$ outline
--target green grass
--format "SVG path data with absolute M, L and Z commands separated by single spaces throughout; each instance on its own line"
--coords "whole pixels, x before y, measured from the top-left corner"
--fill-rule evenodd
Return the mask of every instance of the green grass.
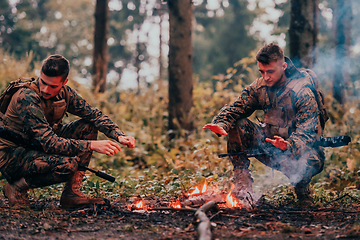
M 108 156 L 95 153 L 89 166 L 116 176 L 116 183 L 107 182 L 89 173 L 84 181 L 83 190 L 90 195 L 107 197 L 113 200 L 133 196 L 147 197 L 152 196 L 163 196 L 176 197 L 188 191 L 197 184 L 207 179 L 209 186 L 216 186 L 224 191 L 229 191 L 232 174 L 232 166 L 226 158 L 220 159 L 216 155 L 226 152 L 226 139 L 217 137 L 208 130 L 203 130 L 202 126 L 210 121 L 223 105 L 234 101 L 246 82 L 246 76 L 252 76 L 251 68 L 247 64 L 248 75 L 243 73 L 236 78 L 232 75 L 226 79 L 206 82 L 199 82 L 195 79 L 193 95 L 194 103 L 191 116 L 194 122 L 195 130 L 190 134 L 180 132 L 180 138 L 173 140 L 170 145 L 167 139 L 167 88 L 156 90 L 151 85 L 147 90 L 142 90 L 139 96 L 132 90 L 117 91 L 112 87 L 105 93 L 95 93 L 71 80 L 76 76 L 76 72 L 71 72 L 69 85 L 73 87 L 92 105 L 99 108 L 119 125 L 122 130 L 136 139 L 136 146 L 133 150 L 122 146 L 122 151 L 114 156 Z M 356 199 L 359 195 L 359 186 L 360 164 L 359 160 L 360 109 L 360 101 L 353 101 L 343 105 L 337 104 L 328 92 L 326 99 L 326 105 L 329 110 L 331 119 L 326 124 L 325 136 L 332 136 L 346 134 L 352 136 L 352 143 L 348 146 L 326 150 L 326 161 L 324 171 L 314 178 L 312 184 L 316 201 L 320 203 L 325 203 L 348 191 Z M 251 166 L 254 179 L 254 190 L 257 195 L 266 194 L 269 200 L 278 203 L 284 202 L 292 197 L 292 190 L 285 176 L 266 167 L 254 159 Z M 35 76 L 35 72 L 30 67 L 31 56 L 19 61 L 2 52 L 3 57 L 0 61 L 0 90 L 4 89 L 11 80 L 15 80 L 20 76 Z M 62 184 L 57 185 L 32 190 L 30 195 L 36 198 L 60 198 Z M 65 123 L 75 119 L 74 115 L 64 119 Z M 99 139 L 107 139 L 104 135 L 100 133 Z M 40 63 L 35 63 L 36 70 L 40 67 Z M 5 180 L 1 178 L 0 185 L 4 184 Z

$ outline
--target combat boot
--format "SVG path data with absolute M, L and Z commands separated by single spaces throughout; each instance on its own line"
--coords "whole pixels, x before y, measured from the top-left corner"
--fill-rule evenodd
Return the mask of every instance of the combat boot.
M 8 198 L 9 204 L 10 207 L 17 206 L 23 207 L 30 206 L 30 202 L 28 197 L 27 190 L 30 188 L 28 183 L 26 182 L 24 178 L 21 178 L 21 179 L 11 184 L 10 183 L 6 183 L 3 188 L 3 192 L 5 197 Z
M 88 196 L 81 192 L 80 188 L 81 186 L 82 180 L 85 175 L 85 171 L 77 171 L 65 185 L 65 186 L 60 199 L 60 204 L 61 208 L 66 209 L 79 208 L 88 206 L 94 204 L 101 203 L 99 204 L 103 204 L 105 203 L 104 199 L 100 198 L 93 198 Z
M 308 208 L 308 207 L 312 207 L 314 206 L 314 202 L 309 184 L 308 184 L 304 186 L 302 185 L 296 185 L 294 188 L 295 192 L 297 196 L 298 202 L 299 207 Z
M 240 169 L 234 169 L 234 173 L 233 177 L 234 187 L 232 190 L 232 194 L 238 198 L 238 199 L 242 200 L 244 204 L 248 204 L 248 201 L 251 201 L 253 194 L 252 186 L 253 180 L 251 176 L 250 171 L 249 169 L 242 169 L 238 168 Z M 248 200 L 245 199 L 248 198 Z

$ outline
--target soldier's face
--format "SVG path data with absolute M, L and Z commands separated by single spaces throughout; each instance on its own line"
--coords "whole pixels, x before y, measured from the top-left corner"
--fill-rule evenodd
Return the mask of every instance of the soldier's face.
M 45 99 L 49 99 L 57 95 L 59 92 L 62 86 L 63 86 L 67 83 L 68 79 L 67 79 L 63 81 L 62 76 L 50 77 L 42 73 L 41 74 L 39 78 L 39 84 L 40 92 L 41 96 Z
M 285 81 L 286 79 L 285 74 L 284 72 L 287 67 L 287 63 L 282 60 L 277 60 L 279 61 L 273 61 L 268 64 L 265 64 L 258 62 L 258 66 L 260 73 L 268 87 L 272 87 L 281 83 Z

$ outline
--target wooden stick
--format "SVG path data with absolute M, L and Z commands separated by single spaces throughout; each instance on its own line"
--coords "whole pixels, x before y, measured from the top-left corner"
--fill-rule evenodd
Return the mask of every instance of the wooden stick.
M 334 202 L 338 201 L 347 196 L 351 198 L 351 199 L 355 201 L 360 202 L 360 200 L 352 196 L 348 193 L 345 193 L 345 194 L 333 200 L 329 201 L 326 203 L 324 204 L 327 205 Z
M 206 216 L 206 212 L 210 210 L 212 208 L 216 206 L 216 202 L 212 201 L 210 201 L 206 203 L 196 211 L 195 215 L 195 219 L 201 220 L 197 228 L 197 231 L 199 235 L 199 240 L 211 240 L 212 236 L 211 231 L 211 227 L 209 218 Z
M 222 214 L 222 216 L 233 218 L 239 218 L 239 216 L 237 216 L 226 214 Z
M 197 210 L 198 209 L 190 208 L 181 208 L 165 207 L 160 207 L 156 208 L 149 208 L 148 211 L 154 210 L 155 211 L 163 211 L 161 210 L 175 211 L 196 212 Z
M 337 198 L 326 203 L 327 204 L 337 201 L 338 201 L 347 196 L 349 196 L 349 194 L 347 193 Z
M 209 220 L 211 220 L 216 216 L 224 212 L 221 210 L 219 211 L 209 218 Z

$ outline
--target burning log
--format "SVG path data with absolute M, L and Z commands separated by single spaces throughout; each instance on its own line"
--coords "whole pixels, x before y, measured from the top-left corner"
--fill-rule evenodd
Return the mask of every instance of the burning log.
M 246 206 L 246 204 L 242 201 L 233 196 L 232 197 L 231 191 L 227 194 L 226 194 L 222 192 L 217 188 L 208 189 L 207 183 L 206 180 L 204 184 L 202 187 L 198 186 L 189 194 L 185 194 L 185 195 L 188 199 L 182 202 L 181 205 L 184 206 L 198 207 L 201 206 L 207 202 L 212 201 L 216 202 L 219 206 L 231 208 L 241 208 Z M 249 203 L 250 206 L 254 208 L 251 202 L 253 202 L 252 196 L 250 195 L 251 199 L 246 199 Z
M 214 194 L 214 192 L 210 191 L 207 192 L 202 194 L 189 197 L 190 198 L 186 200 L 181 204 L 184 206 L 201 206 L 207 202 L 209 201 L 213 201 L 217 203 L 222 202 L 224 202 L 224 200 L 226 197 L 226 195 L 221 193 L 217 194 Z

